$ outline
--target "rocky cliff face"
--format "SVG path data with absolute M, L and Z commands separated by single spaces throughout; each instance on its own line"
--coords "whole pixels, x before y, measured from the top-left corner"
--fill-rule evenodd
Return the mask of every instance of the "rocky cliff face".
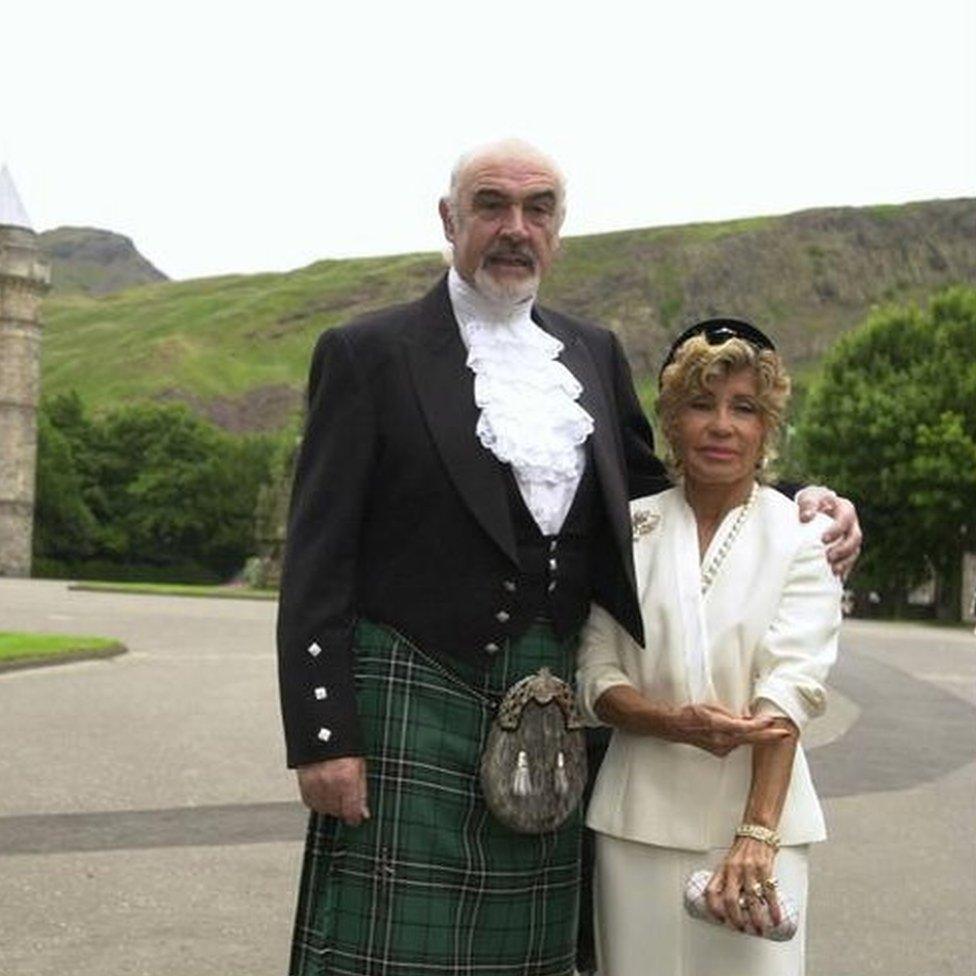
M 166 276 L 141 255 L 129 238 L 113 232 L 91 228 L 62 227 L 39 234 L 39 244 L 52 264 L 52 290 L 56 293 L 82 292 L 93 295 L 102 295 L 138 285 L 169 280 Z
M 976 282 L 976 201 L 965 199 L 880 207 L 819 209 L 783 216 L 719 224 L 643 230 L 567 240 L 565 254 L 544 294 L 552 305 L 611 326 L 618 331 L 638 372 L 654 372 L 669 340 L 687 325 L 705 316 L 722 314 L 748 318 L 777 338 L 790 364 L 801 366 L 818 358 L 842 332 L 863 319 L 873 305 L 924 297 L 947 284 Z

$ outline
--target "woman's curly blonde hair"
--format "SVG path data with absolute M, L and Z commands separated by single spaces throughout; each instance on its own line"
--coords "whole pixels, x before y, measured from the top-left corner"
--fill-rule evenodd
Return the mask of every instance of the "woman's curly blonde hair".
M 790 380 L 781 357 L 771 349 L 759 349 L 742 338 L 733 338 L 713 346 L 703 335 L 696 335 L 683 343 L 661 375 L 659 396 L 656 408 L 667 450 L 665 460 L 673 476 L 681 478 L 683 463 L 676 441 L 677 418 L 682 408 L 694 397 L 707 390 L 711 381 L 747 369 L 753 369 L 757 380 L 757 402 L 764 428 L 757 479 L 764 480 L 768 475 L 768 466 L 776 458 L 776 446 L 781 429 L 790 392 Z

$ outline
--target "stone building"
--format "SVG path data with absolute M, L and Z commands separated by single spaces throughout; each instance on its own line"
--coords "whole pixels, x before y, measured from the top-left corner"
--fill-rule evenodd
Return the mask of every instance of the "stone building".
M 4 165 L 0 170 L 0 576 L 30 576 L 35 487 L 37 411 L 40 389 L 40 331 L 39 304 L 50 284 L 50 267 L 40 253 L 36 237 L 8 170 Z
M 976 552 L 965 553 L 963 560 L 962 587 L 962 619 L 971 623 L 976 623 Z

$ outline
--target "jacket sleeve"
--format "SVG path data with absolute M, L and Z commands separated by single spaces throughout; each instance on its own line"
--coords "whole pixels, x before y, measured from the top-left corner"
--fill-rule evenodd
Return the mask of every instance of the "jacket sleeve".
M 577 691 L 581 713 L 589 726 L 603 724 L 596 714 L 595 705 L 600 696 L 610 688 L 619 685 L 635 686 L 624 670 L 624 656 L 627 645 L 633 643 L 632 639 L 608 612 L 597 604 L 592 604 L 589 617 L 582 630 L 578 652 Z
M 634 498 L 656 494 L 671 486 L 664 464 L 655 454 L 652 428 L 642 408 L 634 386 L 632 374 L 624 352 L 616 336 L 611 332 L 614 392 L 619 419 L 626 467 L 629 497 Z
M 280 696 L 289 766 L 293 767 L 331 758 L 361 754 L 362 746 L 355 698 L 352 639 L 357 613 L 356 590 L 358 549 L 376 443 L 376 421 L 372 401 L 356 365 L 350 343 L 341 328 L 322 334 L 313 355 L 308 388 L 308 413 L 293 484 L 282 574 L 277 633 Z
M 803 539 L 792 561 L 777 611 L 757 650 L 755 662 L 757 676 L 754 684 L 753 703 L 769 702 L 793 721 L 801 731 L 809 720 L 823 713 L 826 707 L 825 681 L 830 668 L 836 659 L 841 614 L 840 607 L 841 585 L 828 566 L 820 536 L 829 520 L 821 516 L 804 526 Z

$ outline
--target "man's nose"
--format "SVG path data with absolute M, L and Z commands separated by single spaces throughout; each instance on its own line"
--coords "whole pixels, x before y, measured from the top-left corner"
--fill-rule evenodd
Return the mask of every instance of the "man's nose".
M 520 205 L 516 204 L 508 208 L 506 212 L 506 217 L 502 230 L 508 236 L 521 239 L 527 237 L 527 228 L 523 209 Z

